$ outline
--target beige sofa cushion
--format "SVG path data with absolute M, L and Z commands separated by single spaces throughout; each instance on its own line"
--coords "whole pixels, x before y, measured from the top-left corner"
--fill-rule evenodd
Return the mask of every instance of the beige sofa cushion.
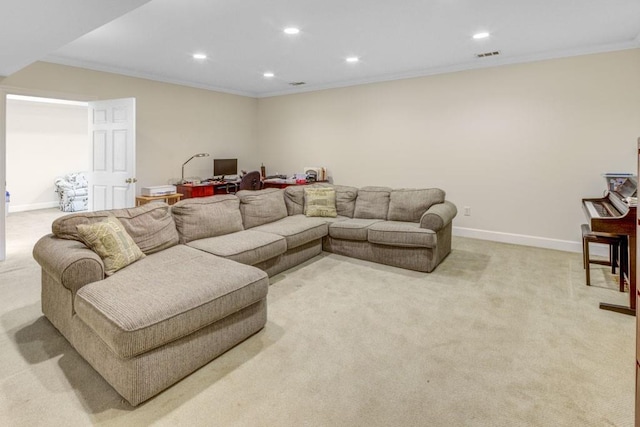
M 179 238 L 173 218 L 169 211 L 169 207 L 166 203 L 154 202 L 133 208 L 73 213 L 56 219 L 52 225 L 52 233 L 59 238 L 82 241 L 77 231 L 77 226 L 81 224 L 90 224 L 104 220 L 110 215 L 115 216 L 122 224 L 126 231 L 132 238 L 141 251 L 146 254 L 151 254 L 178 244 Z
M 222 195 L 207 197 L 185 199 L 173 205 L 171 210 L 175 220 L 176 227 L 180 236 L 180 243 L 185 243 L 199 239 L 223 235 L 243 230 L 242 219 L 239 208 L 239 199 L 233 195 Z
M 356 187 L 341 185 L 335 185 L 334 187 L 336 191 L 336 207 L 338 216 L 343 216 L 353 218 L 356 203 L 356 199 L 358 194 L 358 190 Z
M 245 230 L 251 228 L 264 224 L 270 223 L 286 217 L 287 215 L 287 210 L 284 199 L 284 190 L 272 188 L 258 191 L 243 190 L 236 193 L 240 200 L 240 209 Z
M 328 234 L 328 224 L 325 218 L 306 217 L 305 215 L 295 215 L 286 217 L 277 221 L 256 227 L 254 230 L 279 235 L 286 239 L 287 250 L 300 246 L 315 240 L 320 239 Z
M 368 237 L 368 228 L 374 224 L 383 221 L 376 219 L 367 219 L 352 218 L 345 220 L 332 223 L 329 226 L 329 236 L 336 239 L 340 239 L 358 241 L 367 241 Z
M 245 230 L 225 235 L 198 240 L 188 243 L 189 246 L 209 253 L 249 265 L 253 265 L 267 260 L 273 258 L 286 252 L 286 241 L 284 237 L 274 234 L 252 230 Z
M 421 228 L 419 223 L 390 221 L 383 221 L 371 225 L 368 229 L 368 241 L 372 243 L 391 246 L 406 247 L 419 247 L 432 248 L 436 247 L 437 240 L 437 236 L 434 231 Z
M 75 298 L 76 315 L 91 329 L 121 358 L 127 359 L 174 341 L 228 316 L 265 298 L 268 290 L 268 279 L 266 273 L 256 268 L 211 255 L 184 245 L 178 245 L 144 258 L 106 279 L 86 285 L 79 290 Z
M 304 214 L 304 191 L 305 185 L 292 185 L 284 188 L 284 197 L 288 215 L 299 215 Z
M 439 203 L 443 203 L 445 198 L 445 193 L 442 189 L 433 188 L 429 189 L 395 189 L 390 192 L 390 200 L 387 219 L 391 221 L 419 222 L 423 214 L 433 205 Z
M 390 196 L 392 189 L 387 187 L 375 187 L 371 186 L 361 188 L 358 190 L 354 213 L 354 218 L 373 219 L 387 219 L 387 215 L 389 206 Z

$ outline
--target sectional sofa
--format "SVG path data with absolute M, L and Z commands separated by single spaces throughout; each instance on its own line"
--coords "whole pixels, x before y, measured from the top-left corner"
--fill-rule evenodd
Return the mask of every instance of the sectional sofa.
M 451 251 L 451 223 L 457 211 L 441 189 L 398 189 L 317 184 L 259 191 L 241 191 L 236 194 L 184 200 L 170 207 L 163 203 L 153 203 L 134 208 L 70 214 L 54 221 L 51 234 L 40 238 L 32 252 L 42 271 L 42 312 L 84 358 L 132 405 L 137 405 L 158 393 L 258 331 L 266 324 L 269 277 L 310 259 L 325 251 L 424 272 L 431 272 Z

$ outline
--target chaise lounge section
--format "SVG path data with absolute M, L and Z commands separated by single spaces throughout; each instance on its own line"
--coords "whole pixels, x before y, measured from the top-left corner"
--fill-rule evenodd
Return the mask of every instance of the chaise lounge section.
M 54 234 L 43 237 L 34 248 L 34 256 L 42 268 L 42 312 L 84 358 L 130 403 L 135 406 L 163 390 L 261 329 L 266 324 L 266 297 L 268 289 L 268 277 L 263 271 L 178 244 L 178 236 L 168 205 L 150 204 L 138 208 L 69 215 L 55 221 L 53 227 Z M 74 226 L 100 221 L 107 214 L 118 218 L 141 248 L 148 242 L 146 256 L 109 276 L 105 276 L 105 264 L 99 256 L 79 241 Z

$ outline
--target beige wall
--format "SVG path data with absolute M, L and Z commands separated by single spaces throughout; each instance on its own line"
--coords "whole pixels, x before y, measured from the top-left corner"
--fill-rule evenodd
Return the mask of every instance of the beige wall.
M 640 134 L 640 49 L 499 67 L 285 96 L 259 99 L 258 131 L 261 158 L 269 172 L 291 173 L 313 165 L 327 167 L 335 183 L 355 185 L 386 185 L 392 187 L 442 187 L 460 211 L 454 222 L 458 234 L 565 249 L 579 249 L 579 224 L 586 221 L 581 210 L 581 197 L 601 195 L 604 185 L 603 172 L 636 172 L 636 141 Z M 462 216 L 463 206 L 471 206 L 471 216 Z
M 141 187 L 165 184 L 180 179 L 182 163 L 194 154 L 200 152 L 209 152 L 211 157 L 192 160 L 185 168 L 185 176 L 211 177 L 213 169 L 213 158 L 239 158 L 239 168 L 255 168 L 260 166 L 256 151 L 257 134 L 256 129 L 257 99 L 227 94 L 114 74 L 94 71 L 42 62 L 37 62 L 0 81 L 5 91 L 81 100 L 110 99 L 136 97 L 137 131 L 137 164 L 138 194 Z

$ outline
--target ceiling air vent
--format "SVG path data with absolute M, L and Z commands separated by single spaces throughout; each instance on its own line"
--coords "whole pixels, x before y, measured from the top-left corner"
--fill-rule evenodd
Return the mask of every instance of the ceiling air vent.
M 300 81 L 296 82 L 290 82 L 289 85 L 294 86 L 299 86 L 304 85 L 307 83 Z
M 476 57 L 481 58 L 487 57 L 496 56 L 500 54 L 500 51 L 494 51 L 492 52 L 488 52 L 476 54 Z

